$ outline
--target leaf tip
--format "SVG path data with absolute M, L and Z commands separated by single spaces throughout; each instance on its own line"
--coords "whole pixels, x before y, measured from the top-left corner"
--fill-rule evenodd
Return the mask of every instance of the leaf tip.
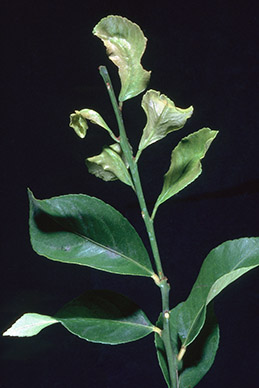
M 30 202 L 36 199 L 34 196 L 34 195 L 31 189 L 29 188 L 27 188 L 27 194 Z

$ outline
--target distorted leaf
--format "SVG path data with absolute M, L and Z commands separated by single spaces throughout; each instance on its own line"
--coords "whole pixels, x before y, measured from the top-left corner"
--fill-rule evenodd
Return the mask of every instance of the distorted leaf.
M 86 135 L 88 127 L 87 121 L 78 113 L 74 113 L 70 114 L 70 121 L 69 126 L 74 129 L 75 133 L 81 138 L 84 138 Z
M 147 252 L 138 234 L 128 221 L 116 210 L 99 199 L 85 195 L 66 195 L 43 200 L 36 200 L 29 191 L 30 207 L 30 235 L 33 248 L 37 253 L 52 260 L 89 266 L 101 270 L 121 274 L 145 276 L 149 277 L 154 274 Z
M 144 110 L 147 117 L 147 122 L 142 135 L 139 146 L 139 154 L 144 149 L 150 145 L 164 138 L 168 133 L 181 129 L 185 124 L 188 118 L 190 118 L 193 112 L 193 108 L 191 105 L 189 108 L 183 109 L 176 107 L 173 101 L 166 96 L 157 91 L 153 90 L 148 90 L 143 97 L 141 105 Z
M 112 138 L 114 141 L 118 142 L 117 138 L 109 127 L 98 112 L 95 111 L 90 109 L 83 109 L 79 111 L 76 111 L 70 115 L 70 122 L 69 126 L 74 129 L 76 133 L 79 137 L 83 138 L 85 137 L 87 132 L 88 126 L 87 120 L 88 120 L 94 124 L 98 125 L 106 130 Z
M 89 172 L 106 181 L 111 181 L 119 179 L 124 183 L 134 188 L 131 177 L 125 163 L 121 157 L 122 153 L 120 145 L 117 143 L 108 147 L 106 146 L 104 147 L 102 153 L 96 156 L 90 157 L 86 159 L 86 164 L 88 168 Z
M 154 216 L 160 204 L 161 204 L 193 182 L 202 172 L 201 160 L 205 155 L 211 143 L 215 138 L 218 132 L 219 131 L 211 130 L 208 128 L 204 128 L 189 135 L 181 140 L 172 152 L 171 157 L 171 162 L 170 167 L 164 177 L 164 182 L 162 191 L 157 200 L 154 208 L 153 215 Z
M 110 59 L 119 69 L 119 75 L 121 82 L 121 89 L 119 97 L 119 101 L 124 101 L 133 97 L 145 90 L 150 77 L 150 72 L 144 70 L 141 64 L 141 59 L 145 50 L 147 40 L 139 26 L 124 17 L 111 15 L 110 16 L 103 18 L 95 27 L 92 33 L 102 40 L 107 49 L 107 53 Z

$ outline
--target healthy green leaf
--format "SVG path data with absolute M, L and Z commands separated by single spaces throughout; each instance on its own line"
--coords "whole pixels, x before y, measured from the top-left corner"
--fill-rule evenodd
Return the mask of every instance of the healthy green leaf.
M 196 340 L 191 344 L 182 360 L 178 362 L 179 388 L 194 388 L 198 383 L 209 370 L 211 367 L 214 361 L 218 347 L 219 341 L 219 329 L 213 309 L 213 304 L 208 305 L 208 311 L 206 321 L 202 330 Z M 170 388 L 169 372 L 168 367 L 164 345 L 160 336 L 156 334 L 155 337 L 155 344 L 159 363 L 166 382 L 169 388 Z M 182 303 L 170 311 L 170 329 L 172 345 L 174 349 L 179 351 L 177 343 L 178 341 L 178 334 L 179 328 L 177 325 L 178 321 L 177 320 L 178 313 L 182 305 Z M 161 317 L 156 326 L 161 325 Z
M 171 388 L 170 380 L 169 371 L 166 352 L 163 341 L 161 337 L 158 333 L 155 333 L 155 345 L 159 364 L 165 380 L 168 386 L 168 388 Z M 178 354 L 177 334 L 177 328 L 171 327 L 170 328 L 171 344 L 172 344 L 174 351 L 175 355 Z M 161 313 L 156 324 L 156 326 L 162 330 L 163 328 L 163 320 L 162 313 Z M 173 311 L 172 309 L 171 312 Z
M 112 138 L 114 140 L 117 142 L 119 141 L 112 131 L 103 119 L 99 113 L 93 110 L 89 109 L 83 109 L 79 111 L 77 109 L 75 112 L 70 115 L 70 121 L 69 126 L 74 129 L 76 133 L 80 138 L 84 138 L 86 135 L 88 127 L 87 120 L 88 120 L 94 124 L 98 125 L 106 130 Z
M 29 191 L 30 207 L 30 235 L 33 248 L 37 253 L 52 260 L 89 266 L 101 270 L 121 274 L 145 276 L 149 277 L 154 274 L 147 252 L 138 234 L 128 221 L 116 210 L 99 199 L 84 195 L 66 195 L 43 200 L 36 200 Z
M 125 163 L 122 158 L 122 153 L 120 145 L 116 143 L 108 147 L 105 145 L 101 154 L 86 159 L 86 164 L 88 168 L 89 172 L 106 181 L 111 181 L 119 179 L 124 183 L 134 188 L 133 183 Z
M 190 346 L 183 359 L 183 363 L 179 378 L 179 388 L 191 388 L 195 387 L 204 376 L 208 372 L 212 365 L 214 361 L 218 347 L 219 343 L 219 327 L 213 310 L 213 306 L 211 303 L 208 307 L 207 317 L 204 326 L 199 335 L 196 339 Z
M 160 336 L 156 333 L 155 336 L 155 345 L 157 353 L 158 361 L 160 367 L 164 377 L 166 383 L 168 387 L 169 388 L 170 388 L 170 379 L 168 366 L 165 348 L 162 340 Z
M 82 338 L 92 342 L 97 342 L 105 344 L 119 344 L 137 340 L 153 332 L 154 328 L 142 310 L 134 303 L 124 296 L 111 291 L 96 290 L 87 292 L 78 298 L 69 303 L 60 310 L 55 316 L 70 332 Z
M 162 191 L 157 200 L 154 209 L 152 217 L 153 219 L 159 205 L 160 205 L 174 195 L 191 183 L 201 174 L 202 170 L 201 160 L 205 155 L 211 143 L 215 138 L 218 132 L 219 131 L 211 130 L 208 128 L 204 128 L 182 139 L 172 152 L 171 157 L 171 165 L 164 177 L 164 183 Z
M 35 313 L 26 313 L 15 322 L 7 331 L 2 334 L 5 336 L 12 336 L 25 337 L 33 336 L 37 334 L 43 329 L 46 327 L 58 322 L 56 319 L 49 316 L 39 314 Z
M 250 270 L 259 265 L 259 238 L 242 238 L 235 240 L 225 242 L 211 251 L 205 260 L 201 268 L 200 272 L 188 298 L 181 306 L 178 312 L 177 319 L 179 329 L 179 333 L 183 346 L 188 346 L 196 337 L 203 326 L 206 314 L 206 307 L 210 301 L 232 282 Z
M 174 102 L 164 95 L 157 91 L 153 90 L 148 90 L 143 97 L 141 105 L 144 110 L 147 117 L 147 122 L 145 127 L 143 133 L 139 146 L 139 153 L 141 153 L 143 149 L 165 137 L 169 133 L 181 129 L 185 124 L 188 118 L 190 118 L 193 112 L 193 107 L 191 106 L 186 109 L 182 109 L 175 106 Z
M 103 18 L 95 27 L 92 33 L 102 40 L 106 48 L 109 59 L 119 68 L 119 75 L 121 82 L 121 89 L 119 97 L 119 101 L 124 101 L 133 97 L 141 93 L 146 87 L 150 78 L 150 72 L 144 70 L 141 64 L 141 59 L 145 50 L 147 40 L 139 26 L 136 24 L 123 17 L 111 15 L 110 16 Z
M 59 322 L 72 333 L 88 341 L 106 344 L 120 344 L 134 341 L 144 337 L 156 330 L 144 313 L 136 304 L 124 296 L 111 291 L 97 290 L 89 291 L 72 301 L 59 310 L 57 314 L 53 317 L 34 313 L 26 313 L 19 319 L 2 335 L 17 336 L 21 337 L 28 336 L 32 336 L 38 334 L 43 328 Z

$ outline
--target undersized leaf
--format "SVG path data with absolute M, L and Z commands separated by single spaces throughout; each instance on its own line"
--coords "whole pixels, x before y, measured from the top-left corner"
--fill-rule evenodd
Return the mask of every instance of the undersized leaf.
M 144 91 L 150 78 L 150 72 L 143 69 L 141 63 L 141 59 L 145 50 L 147 40 L 139 26 L 124 17 L 111 15 L 104 18 L 94 27 L 93 34 L 102 40 L 106 48 L 109 59 L 119 68 L 119 75 L 121 82 L 121 89 L 119 97 L 119 101 L 124 101 L 133 97 Z
M 98 199 L 85 195 L 66 195 L 38 201 L 29 190 L 30 210 L 30 235 L 33 248 L 37 253 L 55 261 L 78 264 L 113 273 L 151 277 L 154 275 L 148 254 L 138 234 L 128 221 L 117 211 L 109 205 Z
M 176 107 L 173 101 L 166 96 L 157 91 L 153 90 L 148 90 L 143 97 L 141 105 L 144 110 L 147 117 L 147 122 L 142 135 L 139 146 L 139 154 L 144 149 L 150 145 L 164 138 L 168 133 L 181 129 L 185 124 L 188 118 L 190 118 L 193 112 L 193 108 L 191 105 L 189 108 L 183 109 Z
M 86 159 L 86 164 L 88 168 L 89 172 L 106 181 L 111 181 L 119 179 L 124 183 L 132 187 L 134 187 L 133 183 L 125 163 L 122 158 L 122 153 L 120 145 L 118 143 L 112 144 L 114 145 L 104 147 L 102 153 L 96 156 L 90 157 Z
M 99 113 L 93 110 L 89 109 L 83 109 L 79 111 L 77 109 L 75 112 L 70 115 L 70 121 L 69 126 L 74 129 L 76 133 L 80 138 L 84 138 L 85 137 L 87 132 L 88 126 L 87 120 L 88 120 L 94 124 L 98 125 L 106 130 L 112 138 L 114 140 L 117 142 L 119 141 L 112 131 L 103 119 Z
M 232 282 L 241 276 L 259 265 L 259 238 L 242 238 L 225 242 L 210 252 L 202 265 L 200 272 L 188 298 L 180 307 L 176 318 L 182 345 L 186 347 L 191 344 L 199 333 L 204 324 L 206 313 L 206 307 L 210 301 Z
M 121 344 L 137 340 L 144 337 L 153 332 L 154 327 L 148 319 L 143 311 L 133 302 L 124 296 L 111 291 L 97 290 L 93 290 L 87 292 L 78 298 L 69 303 L 60 310 L 55 316 L 68 330 L 79 337 L 92 342 L 96 342 L 106 344 Z
M 87 121 L 82 117 L 80 113 L 73 113 L 71 114 L 70 115 L 70 121 L 69 126 L 74 129 L 75 133 L 81 138 L 84 138 L 86 135 L 88 127 Z
M 215 138 L 218 132 L 219 131 L 212 130 L 208 128 L 204 128 L 189 135 L 181 140 L 172 152 L 171 157 L 171 162 L 170 167 L 164 177 L 164 182 L 162 191 L 157 200 L 154 208 L 152 217 L 153 219 L 159 205 L 164 202 L 183 189 L 192 182 L 201 174 L 202 170 L 201 160 L 205 155 L 211 143 Z
M 35 313 L 26 313 L 15 322 L 8 330 L 3 333 L 3 336 L 9 336 L 28 337 L 33 336 L 37 334 L 43 329 L 46 327 L 58 322 L 55 318 L 45 315 L 43 315 Z

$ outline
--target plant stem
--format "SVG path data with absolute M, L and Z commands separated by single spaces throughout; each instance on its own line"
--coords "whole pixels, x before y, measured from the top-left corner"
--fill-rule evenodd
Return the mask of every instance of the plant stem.
M 154 230 L 153 222 L 148 212 L 142 188 L 139 175 L 137 164 L 133 157 L 132 151 L 127 138 L 123 121 L 122 115 L 118 105 L 117 101 L 111 82 L 108 72 L 105 66 L 100 66 L 99 69 L 100 73 L 103 78 L 107 88 L 118 124 L 120 135 L 120 142 L 122 150 L 124 154 L 129 165 L 136 192 L 139 202 L 143 219 L 145 223 L 149 238 L 158 274 L 160 280 L 164 279 L 164 275 Z
M 106 85 L 117 121 L 119 129 L 121 147 L 129 166 L 140 207 L 142 216 L 145 224 L 149 239 L 159 279 L 157 284 L 160 288 L 162 301 L 163 317 L 163 327 L 162 338 L 166 353 L 170 377 L 170 388 L 178 388 L 178 381 L 176 361 L 176 355 L 174 354 L 170 338 L 170 329 L 169 320 L 170 316 L 169 307 L 169 296 L 170 286 L 164 274 L 161 261 L 157 243 L 152 219 L 149 214 L 146 204 L 139 175 L 137 163 L 134 159 L 130 145 L 128 140 L 126 134 L 121 111 L 122 103 L 118 104 L 112 85 L 108 72 L 105 66 L 100 66 L 99 69 L 101 75 Z
M 161 283 L 160 287 L 161 291 L 163 311 L 163 325 L 162 338 L 164 345 L 166 354 L 169 373 L 170 381 L 170 388 L 179 388 L 178 373 L 176 354 L 173 348 L 170 336 L 170 319 L 169 302 L 169 298 L 170 286 L 166 278 Z

